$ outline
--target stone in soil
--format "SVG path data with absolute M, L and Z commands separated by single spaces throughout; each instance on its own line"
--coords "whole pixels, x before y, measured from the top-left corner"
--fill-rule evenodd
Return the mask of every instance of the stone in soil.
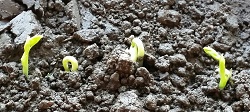
M 66 6 L 66 12 L 69 17 L 71 20 L 70 21 L 72 22 L 72 26 L 75 27 L 76 30 L 79 30 L 81 26 L 80 27 L 81 23 L 81 20 L 79 12 L 77 0 L 71 0 Z
M 73 38 L 77 39 L 85 43 L 95 43 L 99 42 L 100 39 L 102 34 L 103 34 L 103 30 L 99 29 L 84 29 L 79 31 L 78 31 L 73 34 Z
M 170 69 L 170 64 L 169 60 L 165 59 L 165 57 L 163 56 L 161 57 L 160 57 L 156 60 L 155 67 L 160 70 L 160 71 L 164 73 L 164 72 L 168 72 Z
M 25 11 L 20 14 L 10 21 L 11 27 L 11 32 L 17 37 L 14 40 L 15 44 L 24 44 L 26 40 L 27 36 L 32 36 L 38 34 L 36 33 L 40 33 L 41 27 L 40 22 L 36 19 L 36 15 L 30 10 L 29 11 Z
M 119 94 L 114 104 L 114 105 L 111 106 L 111 111 L 135 111 L 139 112 L 137 111 L 141 112 L 141 111 L 145 112 L 146 110 L 143 109 L 143 103 L 139 98 L 139 97 L 136 93 L 136 91 L 127 91 L 123 93 L 121 93 Z
M 169 54 L 167 55 L 172 55 L 174 52 L 174 50 L 171 44 L 169 43 L 162 43 L 159 45 L 158 52 L 159 54 L 163 56 L 164 55 Z
M 13 2 L 15 1 L 9 0 L 0 0 L 0 20 L 4 19 L 8 19 L 9 17 L 9 19 L 21 13 L 24 9 L 24 7 L 23 7 L 17 3 Z
M 12 38 L 6 33 L 2 33 L 0 36 L 0 46 L 1 44 L 0 49 L 0 58 L 4 58 L 5 56 L 3 55 L 10 54 L 8 53 L 14 49 L 11 48 L 15 46 L 12 45 Z
M 176 66 L 185 66 L 187 62 L 186 57 L 182 54 L 176 54 L 172 56 L 171 55 L 169 60 L 170 62 L 170 63 Z
M 55 103 L 53 101 L 43 100 L 39 103 L 38 108 L 42 110 L 47 109 L 53 105 Z
M 28 9 L 32 7 L 35 3 L 35 0 L 22 0 L 22 3 L 26 5 Z
M 181 14 L 178 12 L 174 10 L 168 10 L 162 9 L 157 12 L 158 18 L 157 17 L 158 22 L 159 22 L 164 25 L 170 27 L 172 27 L 179 26 L 181 19 Z
M 99 49 L 99 48 L 96 43 L 88 46 L 87 47 L 83 52 L 83 54 L 87 59 L 92 60 L 97 59 L 95 58 L 99 57 L 100 54 Z
M 156 96 L 151 94 L 149 94 L 145 99 L 145 107 L 150 110 L 153 111 L 157 108 L 157 103 Z
M 149 71 L 144 67 L 141 67 L 137 68 L 137 70 L 135 74 L 136 77 L 142 77 L 143 79 L 143 85 L 150 86 L 148 85 L 152 84 L 153 80 L 153 75 L 149 73 Z
M 107 86 L 107 88 L 111 90 L 115 90 L 119 89 L 120 85 L 121 86 L 119 77 L 120 77 L 118 73 L 115 72 L 115 73 L 110 76 L 110 80 Z
M 135 70 L 135 66 L 133 61 L 130 59 L 129 55 L 125 54 L 120 54 L 122 55 L 118 56 L 117 64 L 116 69 L 118 73 L 128 74 L 132 74 Z

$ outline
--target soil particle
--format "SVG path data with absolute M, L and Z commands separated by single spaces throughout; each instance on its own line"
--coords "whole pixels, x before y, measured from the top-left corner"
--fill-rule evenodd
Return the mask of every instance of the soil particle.
M 157 101 L 155 96 L 151 94 L 149 94 L 145 99 L 145 107 L 150 110 L 153 111 L 157 108 Z
M 162 93 L 166 94 L 170 94 L 173 90 L 174 92 L 174 88 L 175 89 L 170 81 L 168 81 L 163 83 L 162 82 L 161 87 Z
M 115 111 L 132 111 L 143 112 L 147 112 L 147 111 L 143 109 L 143 102 L 140 100 L 139 99 L 138 94 L 137 96 L 136 91 L 132 90 L 134 91 L 127 91 L 123 93 L 120 93 L 117 98 L 117 100 L 116 100 L 114 105 L 112 106 L 110 111 L 114 112 Z
M 158 69 L 162 72 L 165 73 L 163 72 L 168 72 L 170 69 L 170 64 L 169 60 L 165 59 L 165 57 L 163 56 L 161 57 L 159 57 L 156 61 L 155 65 L 157 69 Z
M 214 78 L 212 79 L 206 83 L 206 86 L 202 86 L 202 90 L 205 94 L 210 95 L 210 94 L 214 94 L 213 97 L 218 97 L 218 82 L 216 81 L 215 80 Z
M 176 72 L 177 75 L 183 77 L 187 76 L 188 74 L 188 73 L 186 69 L 187 68 L 182 67 L 179 67 Z
M 78 7 L 78 4 L 76 0 L 71 0 L 66 6 L 66 14 L 69 16 L 70 20 L 68 21 L 73 22 L 70 24 L 72 24 L 71 26 L 76 28 L 73 29 L 77 29 L 75 31 L 80 29 L 81 25 L 80 27 L 81 23 L 81 22 L 80 18 L 81 20 Z M 62 10 L 63 10 L 63 8 L 59 8 Z
M 155 66 L 156 61 L 156 57 L 155 57 L 151 54 L 145 53 L 144 58 L 143 65 L 146 67 L 150 67 L 154 68 Z
M 3 72 L 10 73 L 14 73 L 18 72 L 19 68 L 18 70 L 17 63 L 15 62 L 11 62 L 7 63 L 4 63 L 3 66 L 0 67 L 0 68 L 3 67 L 1 68 L 5 71 Z M 10 76 L 10 78 L 11 78 L 11 77 Z
M 132 25 L 131 24 L 129 21 L 123 21 L 121 25 L 121 29 L 124 31 L 130 28 L 131 28 Z
M 135 19 L 133 22 L 133 26 L 140 26 L 142 24 L 140 19 Z
M 17 3 L 13 2 L 15 1 L 9 0 L 0 0 L 0 20 L 3 19 L 11 18 L 21 13 L 24 9 L 24 7 L 23 7 Z
M 160 109 L 156 110 L 159 112 L 166 112 L 170 110 L 170 106 L 168 105 L 164 105 L 158 108 Z
M 174 74 L 172 75 L 170 75 L 170 79 L 172 83 L 174 86 L 183 88 L 184 87 L 187 85 L 186 80 L 185 78 L 181 77 L 177 76 L 179 75 Z
M 209 35 L 205 36 L 205 37 L 201 39 L 200 43 L 203 45 L 207 45 L 214 42 L 214 37 L 212 35 Z
M 240 34 L 240 38 L 246 40 L 244 39 L 248 39 L 250 36 L 250 34 L 245 32 L 243 32 Z
M 15 44 L 24 44 L 24 43 L 26 40 L 27 36 L 32 36 L 37 33 L 41 30 L 41 26 L 39 21 L 36 19 L 36 15 L 31 11 L 25 11 L 23 12 L 10 21 L 11 25 L 12 23 L 11 30 L 11 31 L 14 35 L 15 33 L 16 38 L 14 40 Z
M 199 55 L 200 51 L 201 53 L 202 47 L 202 46 L 198 44 L 195 43 L 193 44 L 190 46 L 189 45 L 189 49 L 187 51 L 190 56 L 197 57 L 195 56 Z
M 98 43 L 102 34 L 103 30 L 99 29 L 86 29 L 78 31 L 73 34 L 73 38 L 78 39 L 83 42 L 86 43 Z
M 248 75 L 250 72 L 250 70 L 242 70 L 236 75 L 232 75 L 232 79 L 234 80 L 234 84 L 237 84 L 235 85 L 246 83 L 250 81 L 250 75 Z M 249 87 L 249 85 L 244 85 L 247 87 Z
M 213 47 L 217 50 L 224 52 L 230 51 L 229 50 L 231 47 L 225 44 L 217 42 L 214 42 L 213 45 Z
M 246 93 L 246 92 L 245 88 L 243 84 L 239 84 L 236 88 L 236 98 L 239 99 L 240 99 L 242 95 Z
M 160 0 L 160 4 L 163 5 L 167 5 L 171 6 L 175 4 L 175 0 Z
M 0 46 L 1 44 L 0 49 L 0 58 L 3 59 L 5 58 L 3 57 L 9 57 L 13 54 L 16 54 L 14 53 L 15 51 L 15 45 L 12 44 L 12 40 L 10 36 L 6 33 L 4 33 L 0 35 Z
M 243 111 L 242 108 L 243 110 L 243 105 L 242 101 L 239 101 L 235 102 L 231 105 L 233 110 L 236 111 Z
M 237 31 L 238 31 L 238 29 L 239 25 L 238 20 L 236 15 L 228 15 L 226 18 L 226 25 L 229 31 L 233 32 L 233 33 Z
M 246 111 L 250 111 L 250 104 L 249 95 L 247 94 L 245 94 L 245 96 L 242 100 L 244 108 Z
M 26 5 L 29 10 L 35 3 L 35 0 L 22 0 L 22 3 Z
M 135 76 L 134 75 L 130 75 L 128 78 L 128 84 L 131 85 L 133 84 L 135 80 Z
M 204 13 L 198 9 L 194 6 L 188 9 L 192 16 L 191 17 L 196 20 L 199 20 L 199 22 L 203 21 L 204 17 Z
M 0 103 L 0 111 L 6 111 L 6 104 Z
M 187 97 L 185 96 L 177 96 L 176 99 L 177 103 L 181 106 L 185 107 L 189 107 L 190 105 L 190 103 Z
M 141 31 L 141 27 L 137 26 L 135 27 L 133 27 L 132 30 L 132 34 L 137 35 L 139 35 L 140 34 L 142 30 Z
M 134 84 L 133 85 L 137 87 L 139 87 L 144 86 L 144 82 L 145 82 L 143 77 L 136 77 L 134 81 Z
M 86 91 L 86 96 L 87 100 L 94 100 L 94 93 L 91 91 Z
M 37 77 L 31 80 L 31 88 L 35 90 L 41 89 L 40 88 L 40 79 Z
M 72 98 L 68 98 L 69 104 L 71 104 L 71 106 L 77 110 L 80 110 L 82 107 L 80 103 L 79 104 L 79 99 L 76 97 L 70 97 Z
M 159 45 L 158 52 L 161 56 L 162 54 L 162 56 L 167 54 L 170 55 L 174 54 L 175 51 L 174 50 L 171 44 L 169 43 L 162 43 Z
M 178 66 L 182 66 L 186 65 L 187 61 L 185 56 L 182 54 L 176 54 L 174 55 L 169 57 L 169 60 L 172 65 Z
M 68 79 L 67 77 L 67 82 L 70 88 L 71 87 L 76 89 L 79 88 L 81 85 L 81 80 L 82 82 L 81 77 L 81 75 L 77 72 L 71 72 L 67 74 L 68 76 L 67 75 Z
M 157 17 L 158 22 L 159 22 L 164 25 L 170 27 L 172 27 L 179 26 L 181 19 L 181 14 L 178 12 L 174 10 L 166 10 L 162 9 L 157 12 L 158 18 Z
M 83 51 L 83 55 L 88 59 L 90 60 L 94 60 L 98 57 L 99 57 L 100 54 L 99 49 L 99 48 L 96 43 L 91 45 L 90 45 Z
M 185 0 L 180 0 L 178 1 L 177 2 L 177 6 L 185 12 L 186 7 L 187 3 Z
M 55 103 L 53 101 L 43 100 L 39 103 L 38 108 L 42 110 L 47 109 L 53 105 Z
M 120 80 L 120 78 L 119 74 L 115 72 L 115 73 L 110 76 L 110 81 L 107 86 L 110 90 L 116 90 L 121 86 L 120 82 L 119 78 Z
M 199 96 L 203 95 L 202 91 L 200 89 L 196 89 L 194 90 L 189 90 L 187 96 L 187 97 L 191 104 L 192 103 L 201 105 L 204 104 L 206 102 L 206 98 L 201 97 Z
M 0 85 L 4 85 L 8 84 L 8 83 L 10 80 L 8 76 L 3 73 L 0 73 Z
M 127 74 L 133 74 L 135 71 L 135 66 L 134 62 L 130 59 L 129 55 L 125 54 L 120 54 L 122 55 L 118 56 L 117 65 L 116 64 L 116 69 L 118 73 Z M 126 76 L 122 76 L 122 77 L 126 77 L 127 75 Z
M 153 75 L 149 73 L 149 71 L 144 67 L 141 67 L 137 68 L 137 70 L 135 76 L 138 77 L 143 77 L 143 83 L 145 84 L 142 84 L 147 86 L 150 85 L 153 81 Z

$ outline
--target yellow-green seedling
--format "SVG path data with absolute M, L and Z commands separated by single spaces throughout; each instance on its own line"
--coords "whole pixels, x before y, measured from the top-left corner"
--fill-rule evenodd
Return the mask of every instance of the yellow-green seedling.
M 216 60 L 219 61 L 219 72 L 220 76 L 219 89 L 224 89 L 224 88 L 226 85 L 232 74 L 232 68 L 230 71 L 226 69 L 225 64 L 225 59 L 223 55 L 218 55 L 220 54 L 216 52 L 213 48 L 209 47 L 205 47 L 203 48 L 205 52 Z
M 29 67 L 28 62 L 30 49 L 36 44 L 40 41 L 43 36 L 41 35 L 36 35 L 31 38 L 28 36 L 24 45 L 24 52 L 21 58 L 22 67 L 23 75 L 24 73 L 26 77 L 28 77 L 28 73 Z
M 138 38 L 133 38 L 131 42 L 130 50 L 131 60 L 135 62 L 138 62 L 140 67 L 141 66 L 143 65 L 143 61 L 144 55 L 145 54 L 143 42 Z
M 66 56 L 65 58 L 64 56 L 62 63 L 65 70 L 66 71 L 70 71 L 68 64 L 70 61 L 72 68 L 71 66 L 71 71 L 77 71 L 78 67 L 78 62 L 75 57 L 71 56 Z
M 220 56 L 213 48 L 209 47 L 204 47 L 203 49 L 205 52 L 216 60 L 219 61 L 220 57 Z
M 227 82 L 231 76 L 232 74 L 232 68 L 230 71 L 226 69 L 225 64 L 225 59 L 223 55 L 221 55 L 219 61 L 219 70 L 220 78 L 219 87 L 220 89 L 224 89 L 225 85 L 226 87 Z

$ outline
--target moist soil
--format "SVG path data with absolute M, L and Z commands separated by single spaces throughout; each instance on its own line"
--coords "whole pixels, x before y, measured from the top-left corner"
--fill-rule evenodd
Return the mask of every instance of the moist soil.
M 33 112 L 42 111 L 53 112 L 71 111 L 84 112 L 147 112 L 206 111 L 210 112 L 219 111 L 233 112 L 250 111 L 250 14 L 250 0 L 147 0 L 0 0 L 0 112 L 15 111 L 28 111 Z M 202 49 L 209 45 L 225 57 L 227 70 L 232 69 L 232 76 L 223 91 L 217 87 L 221 77 L 217 71 L 218 62 L 206 54 Z M 23 47 L 27 37 L 31 37 L 37 34 L 43 35 L 42 40 L 31 49 L 29 57 L 29 75 L 27 78 L 22 72 L 21 57 L 24 51 Z M 131 61 L 128 51 L 132 35 L 139 38 L 143 41 L 146 53 L 143 59 L 143 66 L 138 66 L 138 63 Z M 78 61 L 79 67 L 77 72 L 65 72 L 61 60 L 66 56 L 74 56 Z

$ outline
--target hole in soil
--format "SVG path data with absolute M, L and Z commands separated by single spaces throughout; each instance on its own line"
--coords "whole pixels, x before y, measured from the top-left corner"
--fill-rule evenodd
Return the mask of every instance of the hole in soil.
M 247 26 L 250 24 L 246 21 L 243 21 L 243 23 L 246 27 Z

